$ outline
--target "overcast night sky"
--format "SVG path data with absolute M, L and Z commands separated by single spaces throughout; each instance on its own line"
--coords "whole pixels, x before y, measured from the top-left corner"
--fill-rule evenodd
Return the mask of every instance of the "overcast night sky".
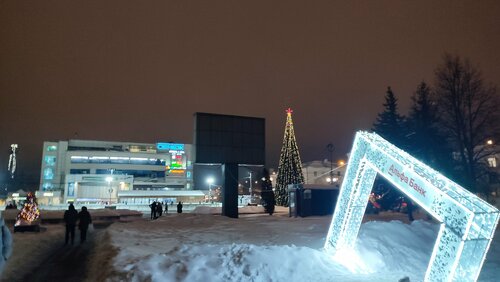
M 19 143 L 18 172 L 38 179 L 43 140 L 86 139 L 143 142 L 167 141 L 193 143 L 193 112 L 203 112 L 262 117 L 266 119 L 267 166 L 277 167 L 285 123 L 285 109 L 292 106 L 296 137 L 303 162 L 327 158 L 326 144 L 334 142 L 336 158 L 343 158 L 350 148 L 355 130 L 370 129 L 377 113 L 381 111 L 387 86 L 391 86 L 399 100 L 401 113 L 406 114 L 412 94 L 421 80 L 433 83 L 433 73 L 445 51 L 468 58 L 481 69 L 486 81 L 500 86 L 500 1 L 344 1 L 338 4 L 331 1 L 13 1 L 0 1 L 0 149 L 1 175 L 6 176 L 10 143 Z

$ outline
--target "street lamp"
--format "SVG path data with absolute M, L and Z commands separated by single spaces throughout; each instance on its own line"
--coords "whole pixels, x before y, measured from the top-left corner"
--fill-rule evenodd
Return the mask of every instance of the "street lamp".
M 212 186 L 214 182 L 214 178 L 212 177 L 208 177 L 206 181 L 209 187 L 209 199 L 210 203 L 212 199 L 211 196 L 211 184 Z
M 334 179 L 333 174 L 333 159 L 334 145 L 331 143 L 330 142 L 327 146 L 328 151 L 330 152 L 331 156 L 330 163 L 331 161 L 330 167 L 331 165 L 330 172 L 330 177 L 326 180 L 331 184 L 333 184 L 334 181 L 332 180 Z
M 331 184 L 338 181 L 338 178 L 337 177 L 333 177 L 333 178 L 328 177 L 327 176 L 326 181 Z
M 105 179 L 107 183 L 108 181 L 108 188 L 109 186 L 108 192 L 110 193 L 110 197 L 109 204 L 111 204 L 111 201 L 113 189 L 111 187 L 111 182 L 113 181 L 113 177 L 109 176 L 108 175 Z

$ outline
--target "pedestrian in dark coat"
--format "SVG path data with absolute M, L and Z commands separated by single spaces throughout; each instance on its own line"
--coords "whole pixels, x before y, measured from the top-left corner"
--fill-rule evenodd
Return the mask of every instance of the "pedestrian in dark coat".
M 414 221 L 413 212 L 414 207 L 413 203 L 411 199 L 408 199 L 407 204 L 407 208 L 408 218 L 410 222 Z
M 183 208 L 182 202 L 179 202 L 177 205 L 177 213 L 182 213 L 182 206 Z
M 65 240 L 65 244 L 68 244 L 69 239 L 70 240 L 72 245 L 74 243 L 75 229 L 78 218 L 78 213 L 72 203 L 71 202 L 67 210 L 65 211 L 64 215 L 64 219 L 66 226 Z
M 157 213 L 158 217 L 161 217 L 163 212 L 163 208 L 161 202 L 158 202 L 157 205 Z
M 165 203 L 165 211 L 164 209 L 165 214 L 168 214 L 168 203 Z
M 79 220 L 80 238 L 80 243 L 82 243 L 86 241 L 86 237 L 89 225 L 92 223 L 91 214 L 87 211 L 87 207 L 83 206 L 80 211 L 78 215 Z
M 155 200 L 153 203 L 149 205 L 151 209 L 151 219 L 155 219 L 156 217 L 156 208 L 157 204 Z

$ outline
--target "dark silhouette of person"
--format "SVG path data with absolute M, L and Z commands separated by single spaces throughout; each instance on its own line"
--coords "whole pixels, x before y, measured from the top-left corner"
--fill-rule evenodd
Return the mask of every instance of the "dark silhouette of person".
M 177 205 L 177 213 L 182 213 L 182 206 L 183 208 L 182 202 L 179 202 Z
M 414 207 L 414 205 L 411 199 L 408 199 L 407 204 L 407 208 L 408 218 L 410 222 L 414 221 L 413 213 Z
M 165 203 L 165 208 L 164 213 L 167 214 L 168 214 L 168 203 Z
M 82 243 L 86 241 L 86 237 L 89 225 L 89 224 L 93 223 L 92 222 L 91 216 L 87 209 L 84 205 L 78 215 L 79 220 L 80 238 L 80 243 Z
M 75 231 L 76 223 L 78 219 L 78 213 L 72 203 L 71 202 L 67 210 L 65 211 L 64 216 L 64 220 L 66 225 L 65 240 L 65 244 L 67 245 L 69 240 L 70 240 L 72 245 L 74 242 Z
M 151 219 L 155 219 L 156 217 L 156 208 L 157 204 L 156 201 L 152 201 L 154 202 L 149 205 L 151 209 Z
M 273 214 L 275 210 L 275 205 L 276 205 L 274 192 L 272 191 L 270 191 L 269 201 L 266 211 L 270 214 L 268 215 L 273 215 Z
M 158 202 L 156 208 L 157 209 L 156 212 L 158 217 L 161 217 L 163 212 L 163 208 L 161 202 Z

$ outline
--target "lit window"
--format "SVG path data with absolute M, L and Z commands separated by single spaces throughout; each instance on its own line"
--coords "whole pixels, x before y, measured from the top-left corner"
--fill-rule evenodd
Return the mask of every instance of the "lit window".
M 75 183 L 68 183 L 68 187 L 67 196 L 70 197 L 74 197 L 75 191 Z
M 45 158 L 45 162 L 47 166 L 54 166 L 56 161 L 56 157 L 54 156 L 46 156 Z
M 42 188 L 43 186 L 43 190 L 48 190 L 52 189 L 53 186 L 52 183 L 43 183 Z
M 47 147 L 47 151 L 50 151 L 48 152 L 52 151 L 56 151 L 57 150 L 57 146 L 53 145 Z
M 497 162 L 495 157 L 491 157 L 487 159 L 488 163 L 489 168 L 490 167 L 494 167 L 493 168 L 497 167 Z
M 54 175 L 53 170 L 52 168 L 45 168 L 44 171 L 44 179 L 49 180 L 53 179 Z

